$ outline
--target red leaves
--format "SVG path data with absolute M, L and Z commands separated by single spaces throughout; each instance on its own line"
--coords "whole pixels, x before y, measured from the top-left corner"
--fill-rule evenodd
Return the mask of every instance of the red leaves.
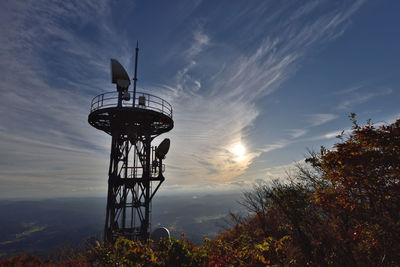
M 335 145 L 335 150 L 326 151 L 307 160 L 315 166 L 320 166 L 323 172 L 322 177 L 333 186 L 328 188 L 318 189 L 313 193 L 313 203 L 329 214 L 331 218 L 337 220 L 336 228 L 344 242 L 351 239 L 352 243 L 350 250 L 354 256 L 360 259 L 367 258 L 371 260 L 370 265 L 374 260 L 378 264 L 382 264 L 379 259 L 399 261 L 399 257 L 393 255 L 400 255 L 400 247 L 397 241 L 400 237 L 398 228 L 400 216 L 399 208 L 400 200 L 399 192 L 400 170 L 400 119 L 392 125 L 376 127 L 369 123 L 365 126 L 359 126 L 352 115 L 354 125 L 352 134 L 345 140 L 341 137 L 341 142 Z
M 86 261 L 79 259 L 79 266 L 87 264 L 105 266 L 116 265 L 151 266 L 266 266 L 270 265 L 285 266 L 293 265 L 298 266 L 310 265 L 315 266 L 399 266 L 400 260 L 400 119 L 390 125 L 376 128 L 369 121 L 366 126 L 359 126 L 352 113 L 353 131 L 347 139 L 342 135 L 334 150 L 321 149 L 320 154 L 312 153 L 308 160 L 317 175 L 300 168 L 301 182 L 294 182 L 290 184 L 273 183 L 269 185 L 260 185 L 250 192 L 244 194 L 244 203 L 255 216 L 246 220 L 237 220 L 237 225 L 231 229 L 219 234 L 214 240 L 205 239 L 203 246 L 196 246 L 185 240 L 183 233 L 180 239 L 160 242 L 156 251 L 148 244 L 137 243 L 124 239 L 119 239 L 114 247 L 96 247 L 88 251 Z M 13 258 L 0 260 L 0 265 L 25 264 L 28 260 L 41 263 L 42 259 L 18 256 Z

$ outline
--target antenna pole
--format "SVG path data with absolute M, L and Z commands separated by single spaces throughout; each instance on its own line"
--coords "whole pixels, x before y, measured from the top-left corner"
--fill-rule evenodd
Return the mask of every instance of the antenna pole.
M 133 80 L 134 82 L 133 95 L 133 107 L 135 107 L 136 93 L 136 89 L 137 75 L 137 71 L 138 55 L 139 50 L 138 45 L 138 40 L 137 43 L 136 49 L 135 64 L 134 76 Z

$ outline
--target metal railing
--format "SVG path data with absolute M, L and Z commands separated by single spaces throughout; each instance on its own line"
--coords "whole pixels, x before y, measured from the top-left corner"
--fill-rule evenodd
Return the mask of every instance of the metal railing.
M 129 90 L 129 100 L 127 100 L 127 97 L 123 97 L 121 107 L 133 107 L 133 103 L 135 103 L 134 108 L 141 108 L 156 111 L 166 115 L 172 119 L 172 106 L 165 100 L 159 97 L 146 93 L 140 92 L 136 92 L 136 96 L 133 100 L 133 92 Z M 95 111 L 99 109 L 114 107 L 118 107 L 118 102 L 119 92 L 115 91 L 116 92 L 109 92 L 98 95 L 92 99 L 91 106 L 91 112 Z

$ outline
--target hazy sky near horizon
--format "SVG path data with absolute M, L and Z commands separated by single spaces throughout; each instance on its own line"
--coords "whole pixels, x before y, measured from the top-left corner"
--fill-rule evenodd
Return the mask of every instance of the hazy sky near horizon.
M 160 190 L 161 194 L 194 193 L 240 191 L 258 181 L 282 177 L 284 172 L 303 160 L 309 149 L 318 149 L 322 144 L 331 148 L 337 134 L 352 127 L 347 116 L 353 111 L 361 123 L 371 118 L 373 123 L 389 123 L 399 117 L 400 81 L 400 1 L 180 1 L 117 1 L 95 0 L 57 1 L 32 0 L 28 1 L 0 1 L 0 197 L 106 196 L 107 178 L 111 138 L 87 124 L 91 99 L 100 93 L 116 90 L 110 79 L 109 58 L 117 58 L 133 76 L 135 41 L 139 41 L 138 89 L 164 98 L 173 105 L 175 126 L 171 132 L 156 138 L 155 145 L 167 136 L 171 139 L 171 148 L 166 160 L 166 181 Z

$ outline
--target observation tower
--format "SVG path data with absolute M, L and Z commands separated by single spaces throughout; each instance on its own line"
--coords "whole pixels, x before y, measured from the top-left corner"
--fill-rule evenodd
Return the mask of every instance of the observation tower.
M 170 139 L 164 139 L 158 147 L 152 147 L 151 142 L 158 136 L 171 130 L 174 124 L 171 105 L 162 98 L 146 93 L 136 91 L 138 52 L 138 47 L 136 47 L 135 68 L 133 83 L 133 91 L 129 91 L 130 79 L 124 67 L 115 59 L 111 59 L 111 69 L 112 83 L 116 84 L 116 91 L 101 94 L 93 98 L 88 119 L 89 124 L 102 131 L 112 136 L 109 170 L 108 175 L 108 190 L 104 236 L 104 241 L 113 243 L 120 235 L 135 241 L 146 241 L 150 235 L 150 223 L 151 201 L 160 186 L 165 179 L 163 175 L 164 169 L 163 160 L 169 149 Z

